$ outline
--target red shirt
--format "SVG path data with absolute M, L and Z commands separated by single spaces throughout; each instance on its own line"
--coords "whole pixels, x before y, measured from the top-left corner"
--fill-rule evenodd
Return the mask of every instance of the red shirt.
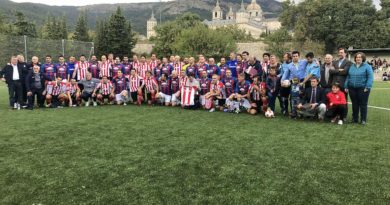
M 345 105 L 347 104 L 346 100 L 345 95 L 343 92 L 339 91 L 336 93 L 330 92 L 327 94 L 328 104 L 329 102 L 328 107 L 332 107 L 330 105 L 331 102 L 334 105 Z

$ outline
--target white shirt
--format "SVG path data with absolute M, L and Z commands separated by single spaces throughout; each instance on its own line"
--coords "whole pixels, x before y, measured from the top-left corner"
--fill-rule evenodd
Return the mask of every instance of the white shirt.
M 13 78 L 11 79 L 15 80 L 19 80 L 20 79 L 19 74 L 18 68 L 17 65 L 12 65 L 13 67 Z

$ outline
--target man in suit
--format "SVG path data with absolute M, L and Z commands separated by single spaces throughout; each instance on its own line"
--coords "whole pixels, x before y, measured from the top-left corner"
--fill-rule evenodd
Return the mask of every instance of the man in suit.
M 21 81 L 22 85 L 22 93 L 23 107 L 25 108 L 27 104 L 27 94 L 25 82 L 25 77 L 27 76 L 28 72 L 28 66 L 23 55 L 22 54 L 18 54 L 20 55 L 17 55 L 18 63 L 18 67 L 21 67 L 22 69 L 22 77 Z
M 20 107 L 23 102 L 22 87 L 22 82 L 21 82 L 23 78 L 22 67 L 18 65 L 18 60 L 16 56 L 12 56 L 10 65 L 6 65 L 0 72 L 0 79 L 4 80 L 4 77 L 9 90 L 9 100 L 10 106 L 16 109 L 20 110 Z
M 330 72 L 331 70 L 335 70 L 333 62 L 333 56 L 330 54 L 326 54 L 325 59 L 325 63 L 321 65 L 320 72 L 320 77 L 321 75 L 320 81 L 320 85 L 325 91 L 325 93 L 328 93 L 331 89 L 333 80 L 332 76 Z
M 345 48 L 339 48 L 338 51 L 338 55 L 339 59 L 333 62 L 334 69 L 330 69 L 330 73 L 332 80 L 331 84 L 338 83 L 340 84 L 340 90 L 344 92 L 347 102 L 348 100 L 348 93 L 345 92 L 344 84 L 348 74 L 350 68 L 352 64 L 353 63 L 346 58 L 347 53 Z M 346 111 L 345 116 L 347 116 L 348 112 L 348 105 Z M 343 122 L 346 122 L 345 118 Z
M 318 86 L 319 82 L 317 78 L 314 77 L 310 79 L 311 87 L 305 89 L 304 95 L 301 101 L 302 102 L 297 105 L 298 110 L 298 114 L 299 114 L 305 117 L 312 117 L 318 114 L 318 119 L 322 121 L 324 118 L 326 110 L 325 99 L 325 95 L 324 90 L 320 87 Z
M 27 109 L 28 109 L 32 110 L 34 105 L 35 97 L 36 94 L 37 98 L 38 106 L 42 108 L 44 105 L 44 96 L 42 95 L 45 88 L 45 81 L 46 79 L 44 74 L 40 72 L 40 66 L 34 64 L 33 69 L 28 74 L 25 79 L 25 82 L 28 99 L 28 105 Z

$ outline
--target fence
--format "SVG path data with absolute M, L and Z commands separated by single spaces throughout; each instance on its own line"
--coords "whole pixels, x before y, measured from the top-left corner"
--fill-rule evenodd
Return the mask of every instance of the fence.
M 94 46 L 93 42 L 85 42 L 66 40 L 53 40 L 34 38 L 29 37 L 25 36 L 18 36 L 0 35 L 0 67 L 2 67 L 9 62 L 11 55 L 23 54 L 25 58 L 28 63 L 30 61 L 32 56 L 38 56 L 41 63 L 44 63 L 44 57 L 47 55 L 51 55 L 55 61 L 57 56 L 62 55 L 67 58 L 71 56 L 76 56 L 85 55 L 88 60 L 94 54 Z

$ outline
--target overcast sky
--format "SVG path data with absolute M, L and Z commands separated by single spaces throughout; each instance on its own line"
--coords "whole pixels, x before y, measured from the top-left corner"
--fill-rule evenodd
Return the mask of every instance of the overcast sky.
M 105 3 L 103 4 L 112 3 L 110 4 L 119 3 L 130 3 L 149 2 L 157 2 L 160 0 L 108 0 L 110 1 L 104 0 L 32 0 L 28 1 L 24 0 L 13 0 L 11 1 L 18 2 L 22 2 L 41 3 L 51 5 L 61 5 L 78 6 L 96 4 L 100 4 Z M 378 6 L 380 1 L 381 0 L 374 0 L 375 4 Z M 164 1 L 170 1 L 168 0 L 161 0 Z M 284 1 L 282 0 L 277 0 L 280 1 Z M 300 1 L 302 0 L 297 0 Z

